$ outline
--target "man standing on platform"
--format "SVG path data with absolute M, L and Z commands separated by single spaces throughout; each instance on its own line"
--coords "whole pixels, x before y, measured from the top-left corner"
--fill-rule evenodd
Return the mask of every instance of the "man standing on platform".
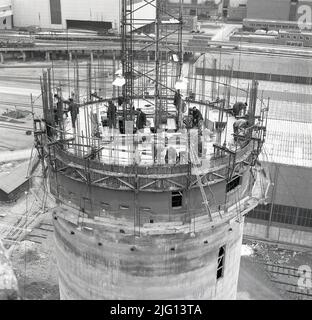
M 138 113 L 137 114 L 136 124 L 137 130 L 139 130 L 144 129 L 144 128 L 146 125 L 146 115 L 139 107 L 137 110 Z
M 117 109 L 115 105 L 112 101 L 109 101 L 108 103 L 107 116 L 108 120 L 108 124 L 109 128 L 116 128 L 116 117 Z

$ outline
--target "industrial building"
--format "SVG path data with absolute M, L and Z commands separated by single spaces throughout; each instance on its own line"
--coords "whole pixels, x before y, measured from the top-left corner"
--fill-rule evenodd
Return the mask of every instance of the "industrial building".
M 309 103 L 312 64 L 309 59 L 301 61 L 297 58 L 279 57 L 278 66 L 274 57 L 261 57 L 261 64 L 258 60 L 260 57 L 243 55 L 238 59 L 234 58 L 233 71 L 234 77 L 246 82 L 244 79 L 259 78 L 265 97 L 271 97 L 268 119 L 266 142 L 260 157 L 261 163 L 267 168 L 268 176 L 274 187 L 271 191 L 267 201 L 262 203 L 249 213 L 245 220 L 244 234 L 246 238 L 283 244 L 310 247 L 312 238 L 312 204 L 311 200 L 312 162 L 312 118 L 311 107 Z M 234 57 L 224 54 L 221 63 L 215 54 L 216 64 L 224 71 Z M 206 69 L 206 75 L 216 73 L 211 69 Z M 197 68 L 198 75 L 202 75 L 202 68 Z
M 247 7 L 247 19 L 257 19 L 280 20 L 286 20 L 295 21 L 297 16 L 297 8 L 300 1 L 296 0 L 248 0 Z
M 27 172 L 29 164 L 28 162 L 24 162 L 24 163 L 18 166 L 10 173 L 2 174 L 0 177 L 0 202 L 7 202 L 16 201 L 23 193 L 29 189 L 30 183 L 29 177 L 27 177 Z
M 312 125 L 311 112 L 306 104 L 296 104 L 296 110 L 291 110 L 283 105 L 279 108 L 284 110 L 282 119 L 269 119 L 268 124 L 268 134 L 265 147 L 261 157 L 262 163 L 268 167 L 274 187 L 268 203 L 261 204 L 250 213 L 245 222 L 244 235 L 249 237 L 281 243 L 294 245 L 311 246 L 312 236 L 312 204 L 311 189 L 312 173 L 311 169 L 312 165 Z
M 120 10 L 119 1 L 113 0 L 91 0 L 87 1 L 81 0 L 21 0 L 12 0 L 13 14 L 13 23 L 14 27 L 19 27 L 36 26 L 40 28 L 65 29 L 70 28 L 96 30 L 104 30 L 115 29 L 118 33 L 120 30 Z M 155 11 L 150 8 L 142 8 L 134 14 L 137 18 L 143 18 L 155 16 Z M 142 6 L 142 0 L 136 0 L 133 2 L 135 7 Z
M 209 1 L 203 0 L 182 0 L 183 6 L 183 15 L 186 16 L 190 15 L 191 16 L 198 16 L 199 19 L 206 19 L 211 17 L 215 17 L 221 15 L 222 5 L 222 1 L 208 0 Z M 180 0 L 166 0 L 166 10 L 169 12 L 175 12 L 179 9 L 180 5 Z

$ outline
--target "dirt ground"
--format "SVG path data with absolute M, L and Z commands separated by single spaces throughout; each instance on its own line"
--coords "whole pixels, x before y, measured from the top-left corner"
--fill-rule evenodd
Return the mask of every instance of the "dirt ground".
M 312 249 L 295 249 L 290 246 L 286 248 L 274 244 L 252 241 L 247 241 L 246 245 L 251 249 L 252 253 L 248 256 L 242 256 L 238 288 L 238 299 L 249 299 L 270 300 L 274 299 L 299 300 L 303 299 L 307 301 L 311 299 L 312 292 L 311 288 L 303 288 L 299 287 L 298 282 L 300 275 L 298 268 L 301 266 L 312 266 Z M 311 277 L 311 274 L 306 276 Z
M 14 270 L 18 280 L 19 289 L 22 299 L 27 300 L 59 300 L 59 292 L 56 261 L 53 248 L 54 248 L 53 228 L 50 215 L 47 215 L 41 222 L 25 239 L 13 248 L 11 256 L 11 260 L 13 264 Z

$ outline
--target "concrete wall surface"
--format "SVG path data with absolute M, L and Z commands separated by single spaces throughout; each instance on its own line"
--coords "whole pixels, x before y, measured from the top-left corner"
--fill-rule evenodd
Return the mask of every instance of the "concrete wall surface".
M 53 28 L 66 29 L 66 20 L 78 20 L 101 21 L 105 21 L 112 22 L 113 28 L 117 28 L 119 31 L 120 25 L 120 12 L 119 1 L 113 0 L 91 0 L 87 1 L 83 0 L 61 0 L 61 8 L 62 24 L 51 24 L 50 0 L 13 0 L 14 20 L 14 25 L 18 27 L 32 26 L 35 25 L 44 28 Z M 139 10 L 133 15 L 137 18 L 144 18 L 155 17 L 155 11 L 152 6 L 147 6 Z M 142 5 L 142 1 L 138 3 L 134 3 L 134 7 L 136 8 Z
M 275 196 L 273 200 L 274 204 L 280 204 L 284 206 L 299 207 L 301 208 L 312 209 L 312 193 L 311 189 L 312 173 L 312 169 L 307 167 L 292 166 L 280 164 L 268 163 L 264 163 L 262 164 L 269 168 L 269 169 L 272 182 L 274 182 L 274 178 L 276 173 L 275 190 Z
M 59 272 L 60 299 L 124 299 L 128 300 L 145 299 L 236 299 L 236 295 L 240 261 L 240 256 L 243 227 L 243 220 L 239 223 L 235 221 L 220 224 L 212 229 L 202 230 L 194 234 L 182 232 L 169 233 L 165 223 L 163 233 L 152 229 L 144 235 L 141 228 L 141 237 L 136 237 L 134 242 L 130 227 L 126 229 L 119 220 L 117 225 L 113 218 L 110 223 L 94 225 L 87 228 L 78 228 L 56 214 L 58 220 L 54 219 L 56 252 L 57 261 Z M 226 250 L 223 277 L 216 280 L 219 248 L 225 245 Z M 118 232 L 117 228 L 123 228 L 123 233 Z
M 262 224 L 258 223 L 245 221 L 244 232 L 244 236 L 247 236 L 251 238 L 260 239 L 270 241 L 279 242 L 285 244 L 312 247 L 312 230 L 308 231 L 308 229 L 305 231 L 280 225 L 271 225 L 268 233 L 268 228 L 266 224 Z

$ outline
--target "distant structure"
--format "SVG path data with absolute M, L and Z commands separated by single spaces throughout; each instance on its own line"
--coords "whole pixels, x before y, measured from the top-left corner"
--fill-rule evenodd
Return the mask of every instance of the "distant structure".
M 281 121 L 273 117 L 268 119 L 268 134 L 264 150 L 260 157 L 261 161 L 270 173 L 270 178 L 275 187 L 270 190 L 269 198 L 267 202 L 263 202 L 250 213 L 245 221 L 244 234 L 249 237 L 263 240 L 267 240 L 277 242 L 281 244 L 296 245 L 308 247 L 312 248 L 312 199 L 311 195 L 312 167 L 312 118 L 309 104 L 304 105 L 296 104 L 296 114 L 291 114 L 293 109 L 293 105 L 288 106 L 282 105 L 280 109 L 283 115 Z
M 79 29 L 92 30 L 104 32 L 112 29 L 120 33 L 120 1 L 114 0 L 91 0 L 87 1 L 83 0 L 12 0 L 14 10 L 13 22 L 15 27 L 24 27 L 35 26 L 43 29 L 47 28 L 58 29 Z M 133 14 L 138 18 L 150 17 L 156 9 L 150 8 L 146 11 L 146 6 Z M 134 0 L 134 7 L 141 7 L 146 3 L 142 0 Z M 144 19 L 136 27 L 144 25 Z
M 226 18 L 231 21 L 242 21 L 247 15 L 247 0 L 223 0 L 222 3 L 222 14 L 224 18 Z
M 248 90 L 241 90 L 246 100 L 239 103 L 231 93 L 231 70 L 226 74 L 222 97 L 215 78 L 209 81 L 203 76 L 196 87 L 202 89 L 193 91 L 189 87 L 197 68 L 196 61 L 185 63 L 182 47 L 183 7 L 174 15 L 166 13 L 165 2 L 160 0 L 149 1 L 149 5 L 156 8 L 155 33 L 149 36 L 152 42 L 140 44 L 134 42 L 134 33 L 130 32 L 136 25 L 134 1 L 122 0 L 121 27 L 122 42 L 119 70 L 111 66 L 112 83 L 103 90 L 103 78 L 94 78 L 94 74 L 103 74 L 103 61 L 87 64 L 86 73 L 87 87 L 82 87 L 79 75 L 82 71 L 77 60 L 73 72 L 76 76 L 70 88 L 54 82 L 51 69 L 43 73 L 42 82 L 43 119 L 34 119 L 36 146 L 53 195 L 57 204 L 52 214 L 55 231 L 55 246 L 59 275 L 60 295 L 62 299 L 236 299 L 244 220 L 246 214 L 265 196 L 269 183 L 261 183 L 264 172 L 258 160 L 266 135 L 267 103 L 258 99 L 258 82 L 252 81 Z M 201 56 L 204 63 L 209 58 Z
M 188 16 L 196 16 L 200 19 L 207 19 L 212 17 L 216 17 L 220 14 L 222 6 L 222 1 L 217 2 L 214 0 L 192 0 L 194 1 L 186 0 L 182 1 L 183 8 L 182 10 L 184 18 Z M 180 0 L 166 0 L 166 9 L 168 13 L 171 13 L 179 11 L 180 5 Z
M 247 19 L 258 19 L 279 20 L 283 20 L 287 21 L 288 20 L 295 21 L 296 19 L 297 3 L 300 1 L 294 0 L 248 0 L 247 5 Z
M 12 4 L 12 0 L 0 0 L 0 30 L 12 29 L 13 15 Z
M 0 202 L 9 202 L 16 201 L 23 193 L 23 192 L 28 190 L 30 181 L 27 175 L 29 164 L 28 162 L 24 162 L 24 163 L 20 165 L 13 169 L 11 173 L 2 174 L 0 177 Z

